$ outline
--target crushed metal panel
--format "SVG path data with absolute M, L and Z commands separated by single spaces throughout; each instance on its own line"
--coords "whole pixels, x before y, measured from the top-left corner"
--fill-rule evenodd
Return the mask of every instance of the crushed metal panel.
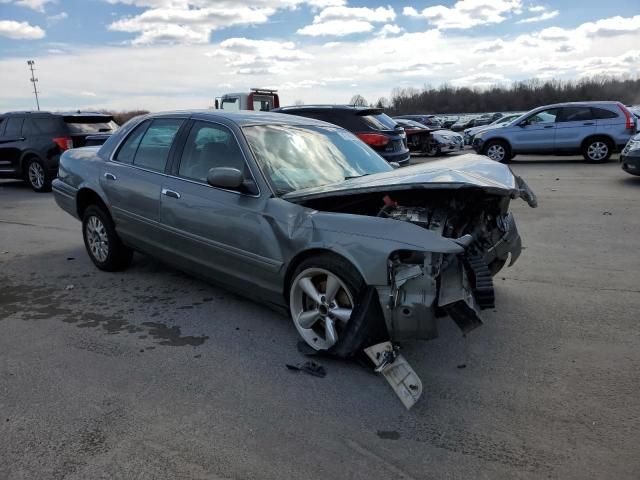
M 375 365 L 375 371 L 382 374 L 391 386 L 406 408 L 409 409 L 415 404 L 422 395 L 423 389 L 421 380 L 403 356 L 397 353 L 391 342 L 387 341 L 366 348 L 365 352 Z

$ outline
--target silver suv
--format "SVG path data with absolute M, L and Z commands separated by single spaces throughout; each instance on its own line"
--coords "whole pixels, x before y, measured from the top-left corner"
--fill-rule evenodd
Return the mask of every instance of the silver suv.
M 636 119 L 622 103 L 610 101 L 600 102 L 578 102 L 550 105 L 537 108 L 526 113 L 504 126 L 479 133 L 474 137 L 472 145 L 476 152 L 484 154 L 497 162 L 507 162 L 517 154 L 572 154 L 581 153 L 588 162 L 606 162 L 614 151 L 622 149 L 629 139 L 636 131 Z

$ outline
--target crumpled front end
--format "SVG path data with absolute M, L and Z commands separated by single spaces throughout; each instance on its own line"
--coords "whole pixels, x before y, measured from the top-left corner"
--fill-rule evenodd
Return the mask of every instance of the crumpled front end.
M 456 242 L 464 248 L 463 253 L 455 254 L 409 251 L 394 252 L 388 260 L 389 285 L 376 286 L 390 337 L 394 340 L 414 338 L 421 339 L 432 339 L 438 336 L 437 318 L 447 315 L 458 325 L 462 332 L 467 333 L 482 324 L 481 310 L 495 307 L 493 276 L 506 264 L 512 265 L 521 253 L 521 239 L 511 212 L 497 217 L 493 223 L 479 224 L 469 233 L 457 238 Z M 437 225 L 446 225 L 446 221 L 435 219 Z M 431 222 L 426 227 L 436 228 Z

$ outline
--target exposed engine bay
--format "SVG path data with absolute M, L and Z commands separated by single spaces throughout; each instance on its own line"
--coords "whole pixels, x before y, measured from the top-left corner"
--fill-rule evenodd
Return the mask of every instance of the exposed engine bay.
M 449 315 L 464 333 L 482 325 L 480 311 L 495 306 L 495 295 L 492 277 L 509 261 L 511 265 L 520 255 L 521 243 L 513 217 L 508 211 L 510 197 L 503 195 L 492 195 L 480 189 L 467 188 L 452 190 L 409 190 L 390 192 L 384 195 L 371 193 L 319 201 L 317 207 L 323 210 L 374 216 L 410 223 L 456 241 L 464 248 L 464 253 L 456 255 L 406 250 L 395 251 L 388 259 L 389 284 L 377 288 L 388 332 L 393 340 L 411 338 L 431 339 L 438 336 L 436 317 Z M 306 206 L 316 206 L 311 201 Z

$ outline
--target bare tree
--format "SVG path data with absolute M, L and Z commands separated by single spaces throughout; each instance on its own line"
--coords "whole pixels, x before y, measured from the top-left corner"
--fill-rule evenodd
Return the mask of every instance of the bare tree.
M 428 85 L 421 90 L 413 88 L 394 88 L 391 93 L 391 97 L 388 114 L 430 113 L 463 113 L 504 111 L 525 111 L 541 105 L 572 101 L 605 100 L 613 100 L 628 104 L 640 104 L 640 78 L 598 76 L 574 81 L 553 79 L 549 80 L 534 79 L 515 82 L 509 85 L 496 85 L 488 87 L 455 87 L 446 83 L 436 88 Z
M 349 104 L 355 106 L 368 106 L 368 102 L 367 101 L 362 95 L 358 94 L 352 96 L 350 101 Z

